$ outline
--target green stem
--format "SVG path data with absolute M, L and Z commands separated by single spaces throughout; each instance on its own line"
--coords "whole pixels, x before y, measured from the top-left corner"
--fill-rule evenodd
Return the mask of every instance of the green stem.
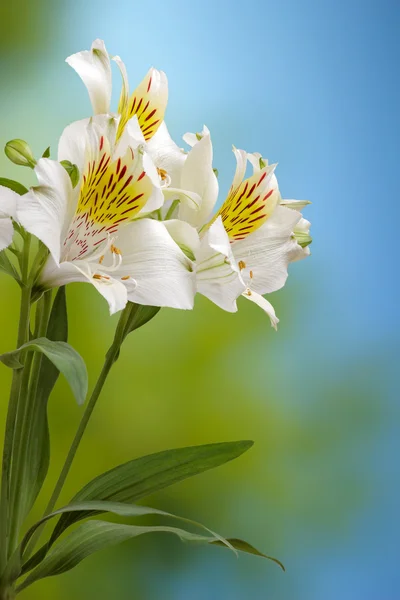
M 9 555 L 14 551 L 18 544 L 19 532 L 23 521 L 29 508 L 29 492 L 26 488 L 27 460 L 32 432 L 33 417 L 36 406 L 35 402 L 42 358 L 42 353 L 29 352 L 26 359 L 20 392 L 20 396 L 16 430 L 14 441 L 12 473 L 11 474 L 11 500 L 12 512 Z M 51 306 L 51 292 L 46 292 L 39 301 L 37 305 L 35 332 L 35 337 L 41 337 L 46 334 Z
M 122 313 L 118 324 L 113 342 L 106 356 L 104 364 L 91 396 L 83 414 L 63 467 L 53 492 L 43 516 L 44 517 L 52 512 L 60 495 L 70 470 L 76 454 L 97 402 L 104 385 L 113 365 L 118 358 L 121 345 L 126 336 L 126 332 L 125 328 L 132 311 L 135 305 L 129 303 Z M 24 560 L 28 559 L 35 547 L 41 535 L 43 529 L 45 525 L 44 524 L 36 530 L 29 543 L 24 554 Z
M 0 514 L 0 575 L 7 564 L 9 536 L 9 526 L 10 492 L 9 488 L 13 446 L 14 444 L 15 426 L 18 410 L 19 395 L 22 379 L 23 369 L 14 369 L 9 401 L 3 451 L 1 489 Z M 21 267 L 21 279 L 22 283 L 21 292 L 21 302 L 17 341 L 17 348 L 21 347 L 29 338 L 29 326 L 30 312 L 31 290 L 27 283 L 27 278 L 29 267 L 30 238 L 28 237 L 25 244 L 20 263 Z

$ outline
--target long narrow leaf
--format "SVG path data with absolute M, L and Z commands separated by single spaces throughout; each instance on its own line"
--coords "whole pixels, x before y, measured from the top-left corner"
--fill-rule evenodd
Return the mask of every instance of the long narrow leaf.
M 162 489 L 185 479 L 217 467 L 238 457 L 246 451 L 253 445 L 253 441 L 237 441 L 182 448 L 165 451 L 139 458 L 119 466 L 99 476 L 87 484 L 73 499 L 71 503 L 93 500 L 104 500 L 116 502 L 133 503 Z M 87 513 L 66 514 L 61 517 L 53 533 L 52 539 L 56 539 L 69 525 L 86 517 Z
M 214 537 L 209 537 L 191 533 L 185 530 L 168 526 L 138 526 L 118 524 L 109 522 L 93 520 L 81 525 L 68 536 L 64 538 L 51 550 L 40 564 L 25 580 L 16 591 L 21 591 L 39 579 L 60 574 L 72 569 L 87 557 L 96 552 L 110 546 L 116 545 L 130 539 L 147 533 L 162 532 L 172 533 L 178 536 L 181 540 L 200 543 L 209 543 L 217 541 Z

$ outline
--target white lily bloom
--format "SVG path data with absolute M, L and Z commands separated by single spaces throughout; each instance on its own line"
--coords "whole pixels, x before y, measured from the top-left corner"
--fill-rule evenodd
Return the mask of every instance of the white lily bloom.
M 164 211 L 165 216 L 175 200 L 180 202 L 187 212 L 187 221 L 202 206 L 203 212 L 210 203 L 209 196 L 213 191 L 213 204 L 218 194 L 218 185 L 212 169 L 212 152 L 211 143 L 206 142 L 192 153 L 187 154 L 176 146 L 170 137 L 163 121 L 168 99 L 168 83 L 165 73 L 152 68 L 130 97 L 128 77 L 125 66 L 120 57 L 116 55 L 113 59 L 119 67 L 122 77 L 122 87 L 116 120 L 116 139 L 132 146 L 132 137 L 136 139 L 141 136 L 143 143 L 148 143 L 148 150 L 158 171 L 158 184 L 163 193 L 166 203 Z M 110 104 L 112 84 L 111 77 L 111 60 L 102 40 L 95 40 L 90 51 L 83 51 L 68 57 L 67 61 L 77 72 L 87 87 L 95 114 L 110 113 Z M 204 221 L 204 215 L 196 215 L 198 223 Z M 74 125 L 79 130 L 79 123 Z M 209 168 L 204 172 L 206 164 Z M 201 181 L 204 175 L 205 182 Z M 134 123 L 132 132 L 132 120 Z
M 244 151 L 233 148 L 237 163 L 236 172 L 227 198 L 215 217 L 200 230 L 202 255 L 197 251 L 196 257 L 198 284 L 198 291 L 226 310 L 236 310 L 236 298 L 241 294 L 261 307 L 269 315 L 272 326 L 276 328 L 278 321 L 273 306 L 262 296 L 282 288 L 286 281 L 288 264 L 305 256 L 307 252 L 299 245 L 295 231 L 302 219 L 300 212 L 284 206 L 279 191 L 277 179 L 274 174 L 275 166 L 271 166 L 258 154 L 249 154 Z M 186 134 L 184 139 L 195 148 L 202 140 L 202 134 Z M 248 161 L 253 165 L 253 175 L 245 180 L 245 175 Z M 209 262 L 203 262 L 204 256 L 209 257 Z M 225 246 L 229 240 L 229 253 Z M 220 264 L 220 272 L 214 267 Z M 207 277 L 207 286 L 203 285 Z M 218 221 L 223 227 L 217 226 Z M 222 269 L 223 262 L 225 273 Z
M 17 212 L 18 219 L 25 228 L 41 240 L 48 248 L 51 254 L 41 274 L 40 284 L 47 288 L 74 282 L 90 282 L 108 301 L 111 314 L 122 309 L 128 300 L 148 305 L 192 308 L 195 286 L 192 262 L 176 244 L 162 223 L 147 219 L 134 220 L 142 209 L 151 204 L 152 208 L 160 206 L 159 193 L 144 165 L 146 157 L 140 145 L 124 149 L 118 144 L 114 147 L 115 137 L 108 138 L 112 125 L 108 120 L 98 119 L 87 126 L 85 145 L 67 131 L 59 146 L 68 149 L 68 139 L 74 142 L 69 149 L 69 156 L 74 163 L 83 166 L 79 185 L 74 190 L 66 170 L 58 162 L 48 159 L 40 159 L 35 169 L 40 185 L 33 189 L 18 203 Z
M 0 252 L 6 248 L 12 243 L 14 231 L 12 220 L 16 218 L 16 213 L 17 201 L 19 197 L 17 193 L 6 187 L 0 185 Z
M 173 200 L 181 200 L 175 214 L 168 216 L 176 216 L 180 219 L 188 222 L 194 226 L 201 226 L 210 216 L 218 196 L 218 181 L 213 170 L 213 152 L 210 133 L 208 129 L 204 127 L 202 136 L 197 139 L 189 153 L 178 147 L 171 137 L 164 122 L 148 144 L 147 148 L 157 168 L 167 178 L 167 184 L 163 189 L 165 199 L 170 201 L 163 213 L 167 214 Z

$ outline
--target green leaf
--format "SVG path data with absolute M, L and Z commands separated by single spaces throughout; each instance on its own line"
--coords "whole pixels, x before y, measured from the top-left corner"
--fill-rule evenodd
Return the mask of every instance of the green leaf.
M 50 441 L 47 411 L 49 397 L 59 376 L 60 371 L 47 356 L 43 356 L 40 368 L 35 405 L 31 430 L 32 434 L 28 442 L 27 461 L 27 466 L 29 498 L 27 503 L 30 510 L 33 505 L 40 491 L 48 471 L 50 456 Z M 65 287 L 60 287 L 54 299 L 46 335 L 49 340 L 67 342 L 68 334 L 67 308 Z
M 150 306 L 145 306 L 137 304 L 128 303 L 132 305 L 131 308 L 130 316 L 126 324 L 124 332 L 124 338 L 130 333 L 146 324 L 147 323 L 156 316 L 156 314 L 160 311 L 160 307 Z
M 43 353 L 66 378 L 79 405 L 83 403 L 86 397 L 88 386 L 88 378 L 85 364 L 81 356 L 68 344 L 64 342 L 50 340 L 46 338 L 38 338 L 25 344 L 15 351 L 0 355 L 0 361 L 9 366 L 14 362 L 19 361 L 19 356 L 23 350 L 30 350 Z M 20 368 L 16 365 L 14 368 Z
M 104 500 L 116 502 L 135 502 L 171 485 L 210 469 L 215 468 L 238 457 L 246 451 L 253 445 L 253 441 L 239 441 L 235 442 L 220 443 L 169 450 L 139 458 L 119 466 L 99 476 L 87 484 L 72 500 L 71 504 L 91 500 Z M 52 540 L 56 539 L 70 525 L 88 516 L 86 512 L 63 515 L 56 526 L 52 535 Z
M 233 547 L 224 538 L 198 522 L 157 509 L 139 505 L 102 501 L 90 501 L 88 502 L 74 503 L 57 510 L 43 518 L 32 526 L 25 536 L 20 546 L 17 551 L 22 556 L 29 542 L 35 531 L 48 521 L 61 514 L 76 512 L 85 512 L 87 516 L 103 513 L 111 513 L 119 516 L 130 517 L 134 517 L 148 515 L 157 515 L 180 520 L 205 530 L 212 535 L 214 540 L 220 541 L 223 546 L 227 546 L 232 550 L 236 552 Z M 42 559 L 56 540 L 53 537 L 45 546 L 40 553 Z M 30 570 L 30 562 L 34 567 L 38 564 L 34 556 L 32 561 L 28 561 L 24 567 L 24 573 Z
M 50 147 L 51 146 L 47 147 L 45 151 L 43 152 L 42 157 L 43 158 L 49 158 L 50 156 Z
M 73 188 L 75 188 L 78 183 L 79 183 L 80 175 L 79 169 L 76 164 L 74 164 L 67 160 L 62 160 L 60 164 L 62 165 L 69 175 L 70 177 Z
M 4 250 L 0 252 L 0 270 L 11 276 L 19 282 L 20 282 L 20 278 L 15 268 L 7 255 L 5 250 Z
M 224 542 L 229 542 L 230 545 L 235 549 L 242 552 L 255 555 L 269 560 L 274 562 L 285 572 L 285 568 L 281 561 L 275 558 L 268 555 L 262 553 L 254 547 L 248 543 L 240 539 L 234 538 L 227 538 Z M 211 542 L 212 544 L 225 546 L 227 545 L 219 540 L 215 541 Z
M 120 524 L 102 521 L 93 520 L 81 525 L 57 544 L 53 548 L 39 565 L 25 580 L 16 591 L 21 591 L 39 579 L 60 574 L 72 569 L 87 557 L 96 552 L 105 548 L 116 545 L 133 538 L 147 533 L 164 532 L 175 534 L 183 541 L 205 543 L 216 542 L 215 538 L 191 533 L 185 530 L 168 526 L 140 526 Z
M 24 186 L 18 182 L 10 179 L 0 177 L 0 185 L 1 185 L 8 188 L 12 190 L 20 195 L 25 195 L 28 191 L 28 189 Z

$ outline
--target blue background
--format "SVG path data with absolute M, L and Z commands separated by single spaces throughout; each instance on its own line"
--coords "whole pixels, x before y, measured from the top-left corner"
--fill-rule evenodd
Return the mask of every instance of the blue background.
M 154 503 L 200 519 L 222 533 L 240 535 L 283 560 L 287 574 L 257 558 L 241 557 L 239 561 L 223 551 L 182 547 L 174 540 L 141 540 L 93 558 L 68 575 L 33 586 L 23 598 L 92 598 L 189 599 L 358 600 L 397 600 L 400 596 L 398 559 L 399 521 L 399 415 L 398 392 L 399 308 L 397 259 L 399 208 L 399 49 L 400 4 L 388 1 L 329 0 L 228 2 L 221 1 L 85 2 L 40 2 L 3 7 L 0 47 L 1 144 L 14 137 L 27 138 L 37 154 L 57 138 L 66 124 L 91 113 L 84 85 L 63 61 L 67 55 L 89 47 L 95 37 L 104 39 L 110 53 L 120 55 L 126 63 L 132 88 L 152 65 L 167 72 L 171 91 L 166 120 L 176 140 L 187 131 L 199 131 L 204 123 L 211 129 L 222 195 L 227 191 L 235 168 L 231 145 L 260 153 L 279 164 L 277 172 L 283 197 L 312 200 L 304 215 L 312 221 L 312 258 L 292 266 L 288 286 L 273 296 L 281 322 L 278 334 L 270 331 L 263 315 L 243 303 L 237 316 L 224 315 L 202 300 L 192 315 L 167 311 L 138 335 L 129 348 L 139 361 L 146 348 L 151 355 L 156 347 L 161 365 L 141 364 L 139 382 L 131 382 L 127 372 L 133 367 L 128 354 L 123 358 L 74 473 L 82 484 L 97 472 L 96 460 L 109 467 L 142 452 L 174 446 L 250 436 L 256 441 L 255 449 L 239 462 L 157 497 Z M 77 325 L 73 340 L 95 371 L 111 335 L 104 305 L 91 291 L 72 286 L 72 315 Z M 61 407 L 52 409 L 56 463 L 61 461 L 79 415 L 62 383 L 57 389 Z M 126 390 L 148 390 L 151 400 L 135 393 L 135 410 L 114 409 L 122 384 Z M 0 305 L 3 316 L 13 312 L 18 292 L 3 278 Z M 30 175 L 0 159 L 2 174 L 28 180 Z M 168 376 L 168 360 L 192 372 L 181 380 L 180 367 Z M 12 347 L 15 331 L 4 333 L 3 344 Z M 149 383 L 153 367 L 162 379 L 158 385 Z M 136 423 L 133 443 L 129 434 L 130 419 Z

